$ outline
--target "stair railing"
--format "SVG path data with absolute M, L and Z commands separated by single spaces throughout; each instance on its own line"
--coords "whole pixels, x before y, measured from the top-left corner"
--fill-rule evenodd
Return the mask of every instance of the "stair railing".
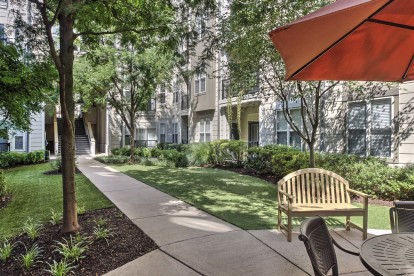
M 86 134 L 89 140 L 90 148 L 90 152 L 92 156 L 94 156 L 96 152 L 95 151 L 95 141 L 93 132 L 91 124 L 88 120 L 88 122 L 86 122 L 85 116 L 83 116 L 83 120 L 86 132 Z

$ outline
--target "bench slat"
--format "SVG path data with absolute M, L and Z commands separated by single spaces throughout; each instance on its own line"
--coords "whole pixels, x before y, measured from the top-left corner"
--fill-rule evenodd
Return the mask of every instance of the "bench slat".
M 326 204 L 326 193 L 325 178 L 323 174 L 318 174 L 320 178 L 321 190 L 322 198 L 322 202 L 320 202 Z

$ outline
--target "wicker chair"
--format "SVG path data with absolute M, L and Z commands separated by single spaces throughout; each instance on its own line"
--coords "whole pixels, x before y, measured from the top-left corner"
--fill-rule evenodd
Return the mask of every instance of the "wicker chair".
M 342 247 L 332 238 L 324 221 L 321 217 L 313 217 L 303 221 L 300 227 L 300 231 L 299 240 L 303 241 L 310 259 L 316 276 L 325 276 L 331 269 L 333 276 L 338 275 L 338 265 L 333 244 L 343 251 L 352 255 L 359 256 L 358 252 L 348 250 Z
M 392 233 L 414 232 L 414 201 L 394 201 L 394 207 L 390 208 L 390 220 Z

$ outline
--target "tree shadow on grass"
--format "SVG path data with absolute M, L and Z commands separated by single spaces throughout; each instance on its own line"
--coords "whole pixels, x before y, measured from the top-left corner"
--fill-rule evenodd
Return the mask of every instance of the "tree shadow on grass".
M 277 190 L 275 185 L 268 184 L 261 180 L 231 172 L 220 170 L 197 168 L 184 169 L 178 168 L 145 167 L 145 171 L 133 168 L 123 169 L 122 171 L 128 175 L 173 196 L 178 198 L 206 212 L 246 230 L 265 229 L 275 229 L 277 226 Z M 335 228 L 344 227 L 345 218 L 341 221 L 335 218 L 327 218 L 326 221 L 329 227 Z M 294 227 L 298 227 L 303 220 L 300 218 L 294 218 Z

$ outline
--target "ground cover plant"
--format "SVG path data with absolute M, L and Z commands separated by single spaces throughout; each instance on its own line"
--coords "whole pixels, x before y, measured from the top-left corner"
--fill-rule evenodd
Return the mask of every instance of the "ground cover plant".
M 275 185 L 258 178 L 239 174 L 231 171 L 214 168 L 167 168 L 152 166 L 137 165 L 112 165 L 118 170 L 132 177 L 184 201 L 220 218 L 244 229 L 275 229 L 277 222 L 277 189 Z M 389 222 L 389 207 L 384 206 L 370 205 L 368 227 L 372 229 L 390 229 Z M 344 227 L 345 217 L 328 218 L 328 225 L 335 227 Z M 362 219 L 354 216 L 351 221 L 362 226 Z M 298 226 L 302 220 L 295 220 L 294 225 Z

